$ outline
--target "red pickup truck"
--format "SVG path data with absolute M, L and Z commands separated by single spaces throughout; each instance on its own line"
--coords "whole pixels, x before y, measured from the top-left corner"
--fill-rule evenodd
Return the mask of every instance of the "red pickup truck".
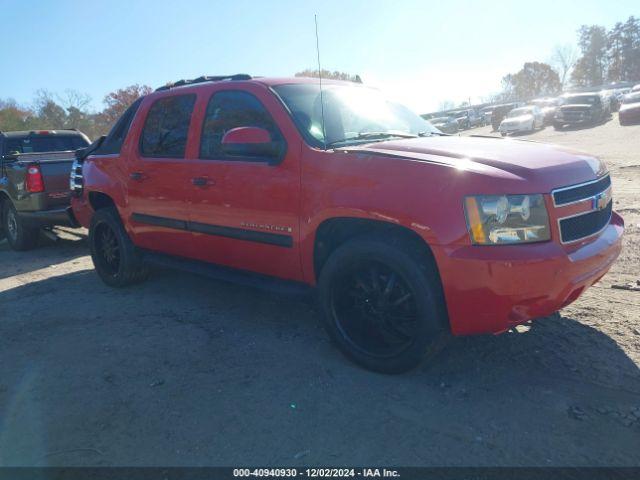
M 156 261 L 237 279 L 254 278 L 271 285 L 316 287 L 328 333 L 344 353 L 361 365 L 382 372 L 400 372 L 416 366 L 447 334 L 460 335 L 503 332 L 516 325 L 552 313 L 570 303 L 605 274 L 620 253 L 624 222 L 612 209 L 611 181 L 605 164 L 595 157 L 554 146 L 509 139 L 444 135 L 421 118 L 369 87 L 341 82 L 323 82 L 322 91 L 314 79 L 270 79 L 237 75 L 229 77 L 204 77 L 163 87 L 133 104 L 100 145 L 79 161 L 72 171 L 73 210 L 79 222 L 88 228 L 93 265 L 104 282 L 117 288 L 146 278 L 148 263 Z

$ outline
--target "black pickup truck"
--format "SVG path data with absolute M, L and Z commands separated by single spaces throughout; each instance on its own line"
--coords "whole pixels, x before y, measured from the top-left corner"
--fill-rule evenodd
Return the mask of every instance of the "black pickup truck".
M 82 133 L 75 130 L 40 130 L 28 131 L 0 132 L 0 239 L 5 235 L 10 247 L 15 250 L 26 250 L 32 248 L 37 244 L 40 228 L 58 225 L 77 226 L 69 210 L 70 198 L 69 177 L 76 150 L 89 146 L 89 139 Z
M 561 130 L 566 126 L 571 126 L 594 125 L 605 122 L 610 115 L 610 106 L 599 93 L 574 93 L 561 96 L 563 104 L 556 109 L 553 125 L 555 130 Z

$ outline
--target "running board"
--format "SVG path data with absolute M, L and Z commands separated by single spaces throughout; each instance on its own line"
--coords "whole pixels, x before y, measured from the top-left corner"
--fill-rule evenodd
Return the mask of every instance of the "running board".
M 310 286 L 300 282 L 292 281 L 218 265 L 200 261 L 173 256 L 145 250 L 140 250 L 143 260 L 148 264 L 166 268 L 185 271 L 210 278 L 284 295 L 303 296 L 310 296 L 314 289 Z

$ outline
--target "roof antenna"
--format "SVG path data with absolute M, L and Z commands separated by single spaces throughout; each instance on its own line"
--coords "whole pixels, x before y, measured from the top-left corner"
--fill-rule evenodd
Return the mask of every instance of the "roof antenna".
M 327 148 L 325 125 L 324 114 L 324 106 L 322 84 L 322 73 L 320 59 L 319 43 L 318 34 L 318 29 L 317 14 L 314 14 L 316 41 L 318 69 L 319 84 L 321 105 L 321 118 L 324 149 L 326 152 Z

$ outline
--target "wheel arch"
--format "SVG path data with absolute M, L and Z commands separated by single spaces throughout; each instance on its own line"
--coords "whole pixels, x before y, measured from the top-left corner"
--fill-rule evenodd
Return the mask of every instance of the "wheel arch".
M 116 204 L 112 197 L 102 192 L 98 191 L 89 191 L 88 194 L 88 201 L 91 207 L 95 212 L 101 209 L 113 207 L 117 209 Z
M 395 238 L 401 238 L 414 245 L 424 256 L 439 275 L 437 264 L 431 247 L 419 233 L 407 226 L 387 221 L 360 217 L 340 216 L 335 216 L 323 220 L 315 230 L 313 245 L 313 268 L 315 280 L 318 279 L 323 266 L 333 251 L 347 241 L 358 236 L 367 235 L 388 235 Z
M 3 234 L 4 232 L 3 228 L 4 216 L 4 208 L 5 202 L 7 202 L 12 203 L 12 202 L 9 196 L 6 191 L 0 190 L 0 239 L 3 238 Z
M 6 200 L 7 201 L 11 202 L 11 199 L 7 192 L 3 190 L 0 190 L 0 209 Z
M 420 258 L 425 268 L 425 274 L 431 277 L 437 287 L 437 294 L 440 300 L 439 305 L 442 310 L 442 328 L 450 332 L 451 328 L 445 294 L 437 261 L 432 248 L 424 237 L 411 228 L 404 225 L 381 220 L 366 218 L 343 216 L 326 218 L 318 226 L 315 232 L 313 255 L 314 280 L 318 280 L 324 265 L 333 251 L 346 242 L 354 238 L 367 235 L 388 237 L 390 246 L 400 244 L 409 249 Z

